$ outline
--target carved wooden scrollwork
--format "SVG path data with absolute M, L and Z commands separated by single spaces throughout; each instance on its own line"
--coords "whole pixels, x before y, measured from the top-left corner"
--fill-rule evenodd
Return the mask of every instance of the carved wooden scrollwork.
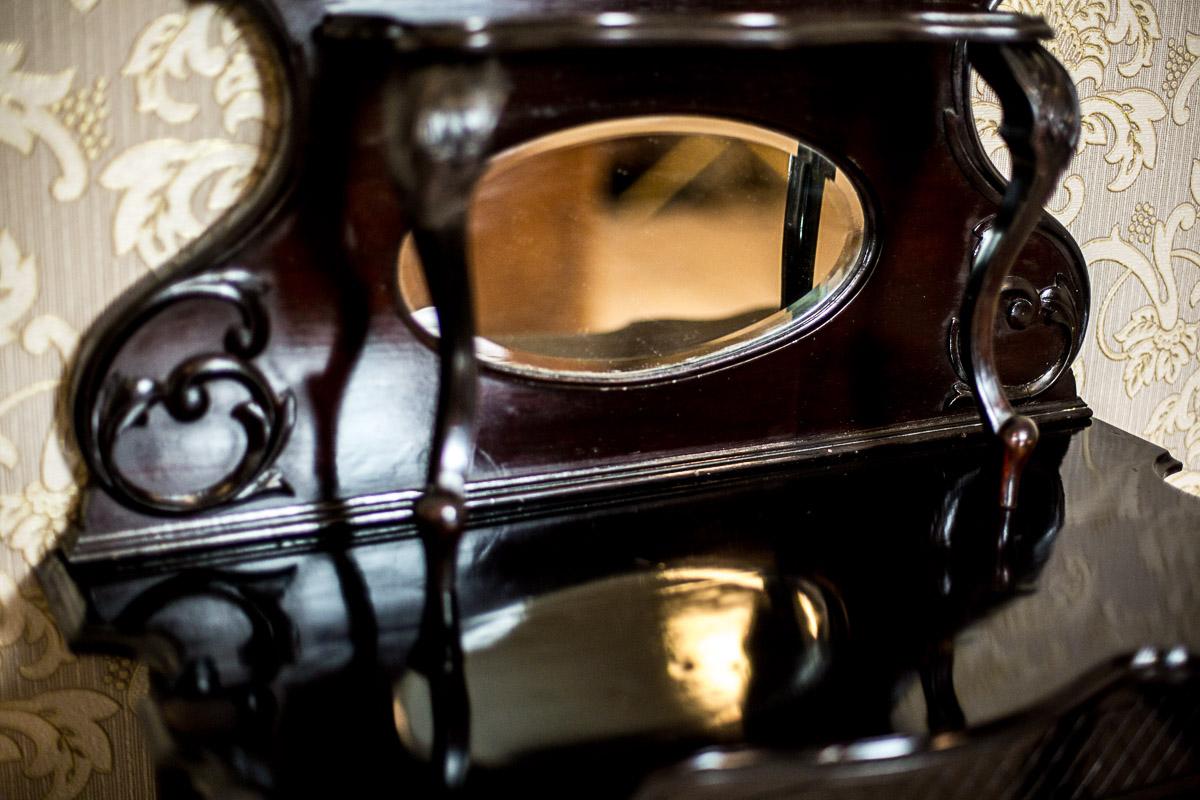
M 1071 366 L 1081 347 L 1084 329 L 1084 314 L 1077 301 L 1078 290 L 1066 274 L 1058 273 L 1052 284 L 1039 289 L 1026 278 L 1012 274 L 1004 280 L 1000 293 L 1000 312 L 1008 327 L 1016 332 L 1042 325 L 1051 326 L 1060 334 L 1062 345 L 1054 362 L 1037 376 L 1023 383 L 1004 385 L 1004 391 L 1011 400 L 1022 400 L 1036 397 L 1053 385 Z M 956 317 L 951 322 L 948 346 L 952 363 L 960 380 L 951 388 L 947 406 L 972 396 L 968 375 L 962 359 L 962 338 L 960 320 Z
M 297 575 L 294 567 L 266 570 L 199 569 L 176 574 L 147 587 L 124 606 L 105 631 L 116 643 L 154 627 L 157 616 L 189 601 L 216 601 L 212 614 L 227 623 L 245 623 L 249 633 L 238 647 L 233 663 L 210 653 L 198 656 L 173 641 L 147 653 L 155 674 L 156 698 L 160 709 L 174 709 L 158 715 L 146 729 L 152 748 L 160 754 L 160 774 L 179 795 L 256 800 L 271 796 L 265 763 L 278 722 L 278 705 L 272 684 L 285 667 L 293 662 L 298 648 L 295 623 L 280 603 Z M 223 731 L 221 749 L 215 752 L 204 742 L 214 726 Z M 223 764 L 217 753 L 236 753 Z M 238 677 L 230 681 L 229 666 Z
M 290 487 L 273 464 L 295 424 L 295 398 L 290 390 L 276 391 L 264 373 L 251 362 L 265 350 L 269 335 L 269 321 L 260 299 L 265 287 L 260 279 L 245 270 L 233 268 L 199 275 L 166 286 L 145 300 L 124 330 L 128 331 L 170 306 L 186 301 L 212 300 L 228 304 L 238 312 L 240 320 L 226 331 L 222 352 L 202 353 L 182 361 L 163 379 L 127 376 L 112 371 L 96 391 L 80 395 L 90 411 L 81 449 L 96 480 L 120 503 L 155 515 L 190 513 L 272 492 L 290 492 Z M 233 382 L 249 395 L 231 410 L 231 418 L 240 425 L 245 435 L 245 446 L 238 463 L 215 483 L 190 491 L 161 492 L 139 484 L 123 471 L 115 459 L 118 440 L 132 428 L 147 426 L 152 409 L 161 405 L 176 422 L 193 423 L 207 416 L 211 403 L 208 385 L 218 382 Z M 121 343 L 104 353 L 105 364 L 111 364 Z

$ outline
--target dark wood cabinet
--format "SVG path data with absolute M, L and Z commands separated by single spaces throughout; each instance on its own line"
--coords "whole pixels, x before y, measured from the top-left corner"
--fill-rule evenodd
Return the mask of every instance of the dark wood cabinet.
M 286 78 L 284 139 L 259 188 L 206 238 L 122 296 L 84 336 L 68 393 L 75 435 L 91 476 L 74 542 L 40 571 L 49 598 L 78 648 L 132 652 L 151 664 L 164 797 L 520 791 L 532 795 L 1085 797 L 1185 791 L 1197 773 L 1194 656 L 1200 600 L 1200 506 L 1161 482 L 1175 465 L 1163 451 L 1090 418 L 1069 371 L 1086 331 L 1090 291 L 1079 247 L 1042 209 L 1078 139 L 1078 105 L 1064 69 L 1037 43 L 1051 34 L 1042 20 L 986 10 L 986 3 L 888 0 L 727 3 L 348 3 L 247 3 Z M 1013 163 L 1011 181 L 996 173 L 976 141 L 965 88 L 972 67 L 997 91 Z M 749 229 L 768 216 L 766 302 L 751 292 Z M 613 251 L 636 227 L 654 245 L 612 278 Z M 480 188 L 513 163 L 541 164 L 482 201 Z M 483 236 L 470 226 L 478 208 L 515 212 Z M 526 297 L 554 306 L 562 315 L 501 313 Z M 644 216 L 669 204 L 680 213 L 650 230 Z M 420 258 L 402 292 L 401 247 Z M 684 289 L 708 292 L 711 305 L 680 306 Z

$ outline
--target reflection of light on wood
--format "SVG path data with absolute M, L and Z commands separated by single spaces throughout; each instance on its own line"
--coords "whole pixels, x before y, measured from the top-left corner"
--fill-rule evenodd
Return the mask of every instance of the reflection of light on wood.
M 692 708 L 709 714 L 711 725 L 720 726 L 740 721 L 751 669 L 744 643 L 753 619 L 753 607 L 744 603 L 716 603 L 699 606 L 683 606 L 664 620 L 664 638 L 669 659 L 668 674 L 678 685 L 678 689 Z
M 680 567 L 600 579 L 494 609 L 466 620 L 463 629 L 466 674 L 472 705 L 472 754 L 478 763 L 494 765 L 549 747 L 639 736 L 705 736 L 718 743 L 738 737 L 751 668 L 744 644 L 758 612 L 766 603 L 763 578 L 756 572 L 737 569 Z M 403 743 L 414 753 L 428 752 L 432 732 L 427 685 L 410 675 L 395 686 L 394 718 Z
M 398 736 L 402 744 L 411 752 L 423 758 L 427 758 L 430 751 L 432 727 L 432 711 L 428 683 L 425 678 L 418 673 L 410 671 L 405 673 L 395 689 L 393 699 L 393 718 Z
M 718 567 L 707 568 L 699 567 L 663 568 L 657 575 L 658 580 L 664 583 L 677 583 L 682 585 L 672 587 L 671 591 L 675 592 L 686 591 L 689 583 L 700 581 L 718 582 L 727 585 L 760 592 L 764 590 L 763 578 L 756 572 Z
M 804 591 L 796 591 L 796 597 L 797 601 L 804 618 L 805 625 L 810 636 L 815 640 L 820 639 L 822 616 L 815 607 L 810 597 Z

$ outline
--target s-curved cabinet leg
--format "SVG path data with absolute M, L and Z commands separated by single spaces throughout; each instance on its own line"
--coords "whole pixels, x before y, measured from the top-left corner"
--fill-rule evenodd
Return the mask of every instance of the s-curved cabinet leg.
M 507 95 L 507 85 L 497 65 L 489 62 L 473 65 L 429 65 L 417 71 L 392 91 L 392 170 L 413 217 L 413 233 L 439 323 L 439 392 L 426 487 L 414 510 L 426 558 L 424 612 L 408 667 L 428 679 L 433 725 L 432 762 L 443 790 L 455 790 L 463 784 L 469 766 L 470 710 L 464 672 L 456 585 L 456 561 L 466 517 L 465 486 L 474 450 L 476 431 L 477 362 L 474 350 L 475 324 L 466 246 L 468 206 L 472 188 L 486 164 L 486 149 Z
M 997 93 L 1003 110 L 1003 121 L 1000 132 L 1011 153 L 1012 175 L 994 223 L 985 233 L 972 262 L 964 296 L 962 342 L 965 369 L 977 405 L 987 427 L 1000 439 L 1003 449 L 1000 494 L 1001 507 L 1011 510 L 1016 504 L 1021 474 L 1038 440 L 1038 427 L 1032 419 L 1016 412 L 1006 394 L 996 365 L 994 332 L 1001 299 L 1011 269 L 1028 238 L 1042 218 L 1044 203 L 1049 199 L 1074 150 L 1080 130 L 1077 98 L 1068 72 L 1038 44 L 971 44 L 968 51 L 971 64 Z

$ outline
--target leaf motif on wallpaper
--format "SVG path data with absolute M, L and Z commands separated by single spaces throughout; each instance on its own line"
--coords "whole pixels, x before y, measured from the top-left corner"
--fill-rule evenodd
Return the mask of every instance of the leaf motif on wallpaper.
M 0 230 L 0 347 L 15 340 L 18 323 L 31 309 L 38 297 L 39 287 L 38 267 L 32 255 L 24 255 L 8 230 Z M 21 343 L 26 352 L 39 357 L 52 349 L 58 353 L 61 366 L 65 366 L 72 355 L 79 336 L 67 322 L 53 315 L 43 314 L 28 322 L 21 333 Z M 25 402 L 56 390 L 58 379 L 48 379 L 27 384 L 0 400 L 0 420 Z M 21 495 L 4 495 L 0 500 L 0 518 L 4 513 L 3 508 L 30 505 L 40 508 L 39 489 L 35 486 Z M 0 431 L 0 466 L 12 471 L 19 463 L 19 451 L 11 440 Z M 57 467 L 61 460 L 61 453 L 48 451 L 43 447 L 43 477 L 55 482 L 61 474 Z M 22 526 L 14 524 L 13 531 L 4 530 L 3 538 L 24 541 L 29 537 L 15 533 Z
M 122 74 L 134 78 L 139 112 L 152 113 L 171 125 L 192 121 L 200 111 L 196 103 L 178 100 L 171 95 L 169 80 L 185 81 L 193 75 L 214 80 L 213 95 L 223 110 L 223 125 L 231 135 L 243 121 L 264 119 L 264 103 L 259 69 L 250 54 L 240 27 L 214 4 L 204 2 L 184 12 L 164 14 L 152 21 L 136 39 Z M 213 27 L 218 27 L 219 42 L 211 42 Z
M 1110 24 L 1112 8 L 1109 0 L 1006 0 L 1001 5 L 1002 10 L 1044 17 L 1055 33 L 1055 38 L 1046 44 L 1047 49 L 1067 67 L 1077 84 L 1090 79 L 1099 85 L 1110 58 L 1110 38 L 1106 33 L 1106 27 L 1115 30 L 1116 21 Z
M 43 800 L 70 800 L 78 796 L 95 772 L 108 773 L 112 768 L 112 745 L 108 735 L 98 723 L 118 713 L 119 705 L 101 692 L 82 689 L 45 692 L 26 700 L 0 700 L 0 762 L 20 763 L 23 775 L 30 780 L 51 779 Z
M 64 367 L 70 360 L 78 344 L 79 334 L 71 325 L 61 318 L 52 314 L 44 314 L 36 317 L 27 324 L 22 334 L 22 347 L 31 355 L 40 356 L 53 349 L 57 353 Z
M 1065 226 L 1072 224 L 1078 217 L 1082 210 L 1086 192 L 1086 186 L 1083 177 L 1077 174 L 1065 176 L 1060 187 L 1061 194 L 1064 196 L 1059 207 L 1048 206 L 1046 210 Z M 1052 204 L 1057 197 L 1052 199 Z
M 17 244 L 6 228 L 0 231 L 0 347 L 14 341 L 16 334 L 16 323 L 28 313 L 36 300 L 38 292 L 38 272 L 35 260 L 31 255 L 22 255 Z
M 1125 45 L 1129 52 L 1128 59 L 1118 61 L 1116 72 L 1129 79 L 1151 65 L 1155 44 L 1162 39 L 1157 11 L 1149 0 L 1007 0 L 1000 5 L 1003 10 L 1043 16 L 1055 31 L 1055 38 L 1045 45 L 1065 66 L 1074 80 L 1081 105 L 1082 129 L 1077 154 L 1092 146 L 1106 148 L 1105 162 L 1119 166 L 1115 176 L 1108 183 L 1109 190 L 1122 191 L 1130 187 L 1146 169 L 1153 169 L 1158 159 L 1159 141 L 1154 124 L 1166 117 L 1166 105 L 1157 93 L 1138 86 L 1121 90 L 1104 88 L 1113 56 L 1113 45 Z M 999 135 L 1000 109 L 994 98 L 976 87 L 973 103 L 980 138 L 992 161 L 1001 162 L 1007 157 Z M 1059 209 L 1049 209 L 1064 225 L 1075 221 L 1083 207 L 1087 189 L 1081 177 L 1067 176 L 1066 201 Z
M 1104 161 L 1119 166 L 1117 174 L 1107 186 L 1111 191 L 1122 191 L 1130 187 L 1139 176 L 1143 168 L 1153 169 L 1157 161 L 1158 137 L 1153 124 L 1166 116 L 1167 110 L 1159 96 L 1145 89 L 1134 88 L 1122 91 L 1106 91 L 1080 98 L 1081 122 L 1082 134 L 1079 141 L 1077 153 L 1091 145 L 1108 147 Z
M 1151 66 L 1154 44 L 1162 38 L 1157 13 L 1149 0 L 1116 0 L 1116 18 L 1106 27 L 1106 36 L 1111 43 L 1123 42 L 1133 48 L 1133 53 L 1129 59 L 1118 64 L 1118 72 L 1125 77 L 1133 77 L 1144 68 Z
M 54 546 L 69 524 L 78 490 L 73 473 L 65 458 L 53 430 L 45 436 L 38 478 L 27 484 L 24 491 L 0 494 L 0 540 L 10 549 L 20 554 L 29 566 L 36 566 Z
M 223 109 L 222 120 L 223 126 L 229 134 L 234 134 L 242 123 L 251 120 L 263 120 L 265 116 L 265 105 L 260 83 L 258 67 L 248 53 L 237 53 L 231 60 L 230 65 L 218 78 L 214 85 L 214 96 Z
M 1169 329 L 1161 322 L 1156 307 L 1148 305 L 1134 311 L 1128 324 L 1119 331 L 1113 337 L 1129 360 L 1123 377 L 1127 394 L 1132 398 L 1143 388 L 1156 381 L 1175 383 L 1183 369 L 1195 358 L 1200 335 L 1197 325 L 1178 321 Z
M 1167 74 L 1164 82 L 1164 90 L 1172 101 L 1172 120 L 1179 125 L 1185 125 L 1190 119 L 1191 112 L 1187 101 L 1200 76 L 1200 35 L 1187 32 L 1183 44 L 1172 40 L 1168 44 Z
M 1200 371 L 1196 371 L 1187 381 L 1180 392 L 1167 395 L 1152 411 L 1143 433 L 1148 439 L 1164 446 L 1170 446 L 1172 442 L 1179 434 L 1183 434 L 1184 460 L 1190 463 L 1196 463 L 1200 458 L 1200 416 L 1198 406 L 1200 398 Z
M 106 188 L 122 193 L 115 214 L 112 234 L 116 255 L 122 255 L 136 249 L 143 262 L 153 269 L 170 258 L 185 244 L 200 235 L 218 213 L 231 207 L 253 181 L 259 151 L 254 146 L 217 139 L 188 142 L 172 139 L 158 139 L 133 146 L 114 159 L 100 176 L 100 183 Z M 195 213 L 202 196 L 206 219 L 202 221 Z
M 1186 202 L 1178 205 L 1165 221 L 1158 218 L 1153 206 L 1139 202 L 1124 239 L 1119 225 L 1114 227 L 1107 238 L 1092 239 L 1083 245 L 1083 255 L 1093 269 L 1102 264 L 1114 264 L 1122 270 L 1101 303 L 1096 326 L 1097 343 L 1103 355 L 1114 361 L 1128 361 L 1122 374 L 1126 392 L 1131 399 L 1142 389 L 1157 381 L 1174 384 L 1184 368 L 1194 360 L 1200 347 L 1200 324 L 1182 319 L 1180 276 L 1176 273 L 1176 263 L 1200 268 L 1200 252 L 1174 246 L 1181 232 L 1191 230 L 1196 221 L 1196 207 Z M 1111 309 L 1116 298 L 1129 296 L 1121 291 L 1130 276 L 1135 278 L 1150 303 L 1133 310 L 1128 322 L 1112 335 L 1113 343 L 1108 343 Z M 1130 241 L 1152 246 L 1150 257 Z M 1197 297 L 1188 297 L 1188 308 L 1195 308 Z
M 23 638 L 26 643 L 32 646 L 40 646 L 41 653 L 33 663 L 21 665 L 18 670 L 22 676 L 30 680 L 42 680 L 51 676 L 61 666 L 74 661 L 59 630 L 51 618 L 43 597 L 37 593 L 23 594 L 12 577 L 0 571 L 0 649 L 10 647 Z
M 84 153 L 69 129 L 54 112 L 54 107 L 68 95 L 75 76 L 75 69 L 66 69 L 54 74 L 29 73 L 17 70 L 25 56 L 24 46 L 19 42 L 0 42 L 0 141 L 18 150 L 22 155 L 30 156 L 35 140 L 42 141 L 57 160 L 61 175 L 51 184 L 52 195 L 59 201 L 77 200 L 87 188 L 88 175 Z
M 92 10 L 98 4 L 99 0 L 70 0 L 73 6 L 81 13 L 86 13 Z
M 225 66 L 228 57 L 221 46 L 208 44 L 210 26 L 217 11 L 214 5 L 204 4 L 185 12 L 165 14 L 154 19 L 135 40 L 130 56 L 122 71 L 123 76 L 135 78 L 139 112 L 155 114 L 168 123 L 177 124 L 193 120 L 200 110 L 196 104 L 173 99 L 168 89 L 168 78 L 184 81 L 193 73 L 209 78 L 215 77 Z

